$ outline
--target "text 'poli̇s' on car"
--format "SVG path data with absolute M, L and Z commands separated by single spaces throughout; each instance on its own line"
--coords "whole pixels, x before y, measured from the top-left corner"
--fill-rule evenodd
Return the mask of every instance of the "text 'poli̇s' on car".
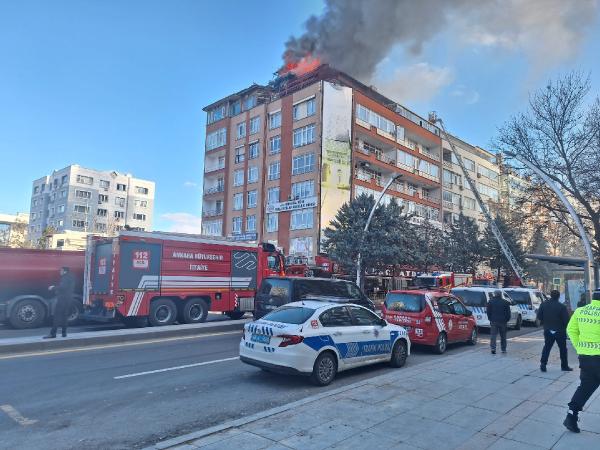
M 459 299 L 455 296 L 443 291 L 417 290 L 389 291 L 382 306 L 382 315 L 388 322 L 400 325 L 407 328 L 411 343 L 432 346 L 435 352 L 440 354 L 445 352 L 449 343 L 466 342 L 475 345 L 478 338 L 476 322 L 471 313 Z
M 478 327 L 489 328 L 490 324 L 487 314 L 487 304 L 492 297 L 495 291 L 501 291 L 503 299 L 510 304 L 511 316 L 507 326 L 516 330 L 520 330 L 523 320 L 521 310 L 509 295 L 501 289 L 486 287 L 470 287 L 468 288 L 455 288 L 451 290 L 451 293 L 459 297 L 469 310 L 471 310 L 476 320 Z
M 240 345 L 240 360 L 245 363 L 259 367 L 266 371 L 309 376 L 314 384 L 324 386 L 332 382 L 338 372 L 360 366 L 388 361 L 393 367 L 402 367 L 410 353 L 410 340 L 405 329 L 387 322 L 368 309 L 358 305 L 333 303 L 320 300 L 305 300 L 287 304 L 269 313 L 259 320 L 245 324 Z

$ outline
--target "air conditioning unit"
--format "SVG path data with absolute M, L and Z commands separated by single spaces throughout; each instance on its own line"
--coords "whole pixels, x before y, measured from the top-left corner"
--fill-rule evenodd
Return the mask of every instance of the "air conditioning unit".
M 477 173 L 477 178 L 481 178 L 482 176 L 482 174 L 481 173 Z

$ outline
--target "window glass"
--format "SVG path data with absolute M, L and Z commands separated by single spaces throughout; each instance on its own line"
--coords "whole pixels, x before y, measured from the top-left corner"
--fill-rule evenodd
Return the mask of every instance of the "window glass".
M 487 299 L 484 291 L 475 291 L 458 289 L 454 289 L 450 292 L 460 298 L 465 305 L 473 307 L 483 307 L 487 306 Z
M 315 309 L 304 307 L 286 307 L 284 306 L 274 311 L 269 313 L 263 317 L 263 320 L 292 324 L 301 324 L 307 321 L 314 313 Z
M 466 311 L 466 309 L 457 299 L 453 299 L 451 298 L 452 303 L 451 304 L 453 308 L 455 314 L 461 315 L 465 315 Z
M 523 304 L 527 305 L 532 303 L 531 302 L 530 293 L 527 291 L 508 290 L 507 292 L 506 292 L 515 303 L 519 304 Z
M 322 313 L 319 318 L 321 323 L 324 327 L 331 327 L 352 326 L 352 320 L 350 315 L 346 307 L 342 306 L 343 307 L 334 307 Z
M 350 311 L 354 320 L 354 324 L 360 326 L 369 326 L 378 325 L 381 323 L 381 319 L 376 315 L 369 311 L 363 308 L 357 306 L 353 306 L 349 305 L 348 308 Z
M 386 309 L 393 311 L 414 312 L 419 312 L 423 311 L 425 302 L 424 295 L 420 294 L 400 293 L 388 293 L 385 300 Z
M 265 279 L 261 285 L 260 292 L 262 294 L 273 296 L 281 297 L 287 300 L 290 298 L 290 281 L 281 279 L 267 278 L 269 279 Z

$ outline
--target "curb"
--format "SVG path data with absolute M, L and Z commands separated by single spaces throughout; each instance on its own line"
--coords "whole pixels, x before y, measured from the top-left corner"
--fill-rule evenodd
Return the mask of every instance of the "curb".
M 99 332 L 104 334 L 93 336 L 78 336 L 79 333 L 67 338 L 58 338 L 54 340 L 43 340 L 40 336 L 39 341 L 0 343 L 0 355 L 4 356 L 18 353 L 79 348 L 83 348 L 103 344 L 138 342 L 163 338 L 198 336 L 209 333 L 242 330 L 244 325 L 251 319 L 231 321 L 211 322 L 195 325 L 176 325 L 169 327 L 165 327 L 124 330 L 115 330 Z

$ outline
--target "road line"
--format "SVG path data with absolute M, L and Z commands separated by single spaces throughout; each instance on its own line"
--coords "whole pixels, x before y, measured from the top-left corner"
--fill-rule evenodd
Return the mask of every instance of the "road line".
M 209 365 L 229 361 L 237 360 L 240 358 L 238 356 L 216 360 L 209 361 L 172 367 L 137 373 L 123 375 L 114 377 L 114 379 L 122 379 L 136 377 L 145 375 L 158 373 L 177 370 L 188 368 Z
M 51 350 L 39 352 L 32 352 L 0 356 L 0 360 L 26 357 L 50 355 L 65 353 L 112 348 L 160 343 L 183 340 L 196 339 L 207 337 L 237 334 L 241 335 L 242 330 L 241 330 L 203 334 L 188 336 L 175 337 L 160 339 L 155 339 L 140 341 L 109 344 L 84 347 L 79 347 L 57 350 Z
M 29 419 L 20 414 L 14 407 L 8 404 L 0 405 L 0 409 L 8 415 L 12 419 L 20 425 L 23 426 L 33 425 L 33 424 L 37 423 L 37 420 Z

